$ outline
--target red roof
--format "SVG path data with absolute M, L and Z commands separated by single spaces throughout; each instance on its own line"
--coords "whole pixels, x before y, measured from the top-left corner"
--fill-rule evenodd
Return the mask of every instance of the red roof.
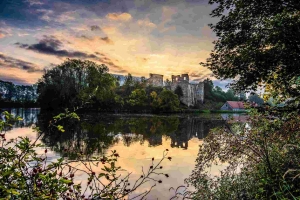
M 231 107 L 234 109 L 245 109 L 243 102 L 239 101 L 227 101 L 227 102 L 230 106 Z

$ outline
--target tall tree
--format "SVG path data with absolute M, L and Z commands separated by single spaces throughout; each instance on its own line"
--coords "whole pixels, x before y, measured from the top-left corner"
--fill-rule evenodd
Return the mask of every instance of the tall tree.
M 179 99 L 183 96 L 183 92 L 182 88 L 178 85 L 175 89 L 174 91 L 175 95 L 176 93 Z
M 260 106 L 262 106 L 264 104 L 264 100 L 261 98 L 255 93 L 251 93 L 249 97 L 250 98 L 248 98 L 251 103 L 255 103 Z
M 236 91 L 250 90 L 255 90 L 259 84 L 271 84 L 278 94 L 285 97 L 300 97 L 300 66 L 299 62 L 300 54 L 300 1 L 295 0 L 209 0 L 210 4 L 219 4 L 212 12 L 210 16 L 220 18 L 219 22 L 210 26 L 216 34 L 218 38 L 215 42 L 215 47 L 206 63 L 200 63 L 212 70 L 216 77 L 224 79 L 231 78 L 237 80 L 232 84 L 236 89 Z
M 70 59 L 50 70 L 46 71 L 41 80 L 39 80 L 38 85 L 39 102 L 41 107 L 47 109 L 54 109 L 74 107 L 79 106 L 87 102 L 103 106 L 108 99 L 114 99 L 112 94 L 117 80 L 112 75 L 108 74 L 108 68 L 104 65 L 99 65 L 90 61 L 85 61 Z

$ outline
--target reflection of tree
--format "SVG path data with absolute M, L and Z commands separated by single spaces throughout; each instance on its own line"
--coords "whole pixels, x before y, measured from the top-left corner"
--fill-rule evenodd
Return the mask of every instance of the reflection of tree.
M 78 152 L 82 152 L 85 156 L 87 158 L 95 154 L 100 155 L 104 154 L 107 149 L 122 139 L 123 145 L 130 147 L 131 144 L 138 143 L 143 144 L 146 140 L 150 147 L 162 145 L 162 139 L 164 135 L 171 140 L 171 147 L 175 147 L 187 149 L 189 139 L 196 137 L 201 140 L 207 135 L 210 129 L 224 124 L 224 120 L 201 119 L 203 118 L 188 117 L 182 118 L 175 116 L 169 116 L 165 117 L 161 116 L 115 116 L 111 115 L 101 116 L 93 115 L 84 115 L 80 117 L 81 121 L 70 120 L 59 123 L 64 127 L 65 132 L 61 133 L 55 127 L 49 128 L 48 125 L 50 118 L 43 115 L 40 116 L 38 125 L 41 129 L 43 133 L 42 141 L 53 150 L 67 156 L 71 159 L 76 158 Z M 65 151 L 66 148 L 68 152 Z
M 9 109 L 4 109 L 6 110 L 11 114 L 14 116 L 18 116 L 22 118 L 24 120 L 14 122 L 13 125 L 13 127 L 30 127 L 37 122 L 37 115 L 38 115 L 40 111 L 39 109 L 31 108 L 13 108 Z M 0 113 L 1 115 L 1 110 Z M 0 118 L 1 120 L 1 116 Z

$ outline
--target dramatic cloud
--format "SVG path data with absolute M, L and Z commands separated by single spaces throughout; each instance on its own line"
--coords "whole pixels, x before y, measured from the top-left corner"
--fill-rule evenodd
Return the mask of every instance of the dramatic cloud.
M 23 0 L 17 1 L 3 0 L 5 8 L 0 14 L 0 52 L 8 56 L 24 61 L 29 61 L 37 66 L 47 66 L 51 63 L 58 65 L 66 58 L 88 59 L 100 64 L 106 64 L 110 69 L 110 73 L 130 73 L 136 76 L 144 76 L 148 77 L 149 73 L 164 74 L 164 78 L 169 78 L 173 74 L 179 74 L 186 73 L 190 74 L 190 80 L 202 80 L 208 77 L 212 79 L 210 70 L 199 65 L 199 62 L 203 62 L 208 58 L 213 46 L 212 42 L 215 38 L 215 35 L 206 24 L 215 22 L 209 16 L 213 6 L 208 5 L 206 1 L 186 0 L 127 0 L 121 1 L 117 0 L 103 1 L 93 0 L 85 1 L 63 0 Z M 27 79 L 31 75 L 30 83 L 37 79 L 38 73 L 33 76 L 34 72 L 28 73 L 33 68 L 28 64 L 18 68 L 4 67 L 7 71 L 5 76 L 13 76 L 12 70 L 22 78 Z M 0 73 L 4 74 L 3 67 Z
M 60 57 L 79 58 L 87 59 L 90 58 L 97 58 L 97 56 L 93 54 L 88 54 L 83 52 L 77 51 L 70 51 L 63 49 L 61 49 L 62 44 L 63 43 L 55 38 L 56 37 L 50 36 L 43 36 L 45 37 L 36 44 L 28 45 L 29 44 L 14 43 L 18 46 L 25 49 L 34 51 L 39 53 L 57 56 Z
M 110 13 L 106 15 L 107 18 L 111 20 L 120 21 L 128 21 L 132 19 L 132 16 L 128 13 Z
M 101 40 L 109 44 L 113 44 L 113 42 L 110 38 L 106 37 L 102 37 L 104 38 L 100 38 Z
M 9 56 L 3 55 L 5 54 L 0 53 L 0 65 L 1 67 L 12 68 L 16 68 L 24 70 L 30 73 L 35 72 L 40 72 L 43 70 L 39 68 L 39 67 L 34 64 L 30 62 L 25 61 L 18 59 L 13 58 Z

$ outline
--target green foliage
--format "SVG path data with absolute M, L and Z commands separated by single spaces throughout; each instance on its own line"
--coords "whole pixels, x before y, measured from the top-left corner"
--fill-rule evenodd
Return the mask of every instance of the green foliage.
M 5 137 L 7 128 L 12 126 L 8 123 L 21 119 L 15 118 L 7 112 L 3 112 L 5 120 L 0 120 L 0 142 L 1 146 L 0 151 L 0 199 L 78 199 L 78 200 L 90 198 L 97 199 L 101 198 L 110 199 L 123 199 L 136 190 L 143 184 L 150 181 L 153 183 L 149 190 L 140 194 L 139 197 L 144 198 L 156 184 L 162 183 L 160 179 L 155 179 L 150 175 L 155 174 L 168 177 L 168 175 L 161 173 L 161 164 L 168 154 L 167 149 L 163 154 L 163 158 L 156 162 L 152 159 L 151 165 L 148 171 L 143 171 L 143 175 L 135 181 L 133 185 L 129 186 L 130 173 L 123 177 L 119 176 L 122 170 L 120 166 L 116 166 L 119 155 L 116 151 L 112 151 L 110 155 L 101 157 L 93 157 L 87 160 L 83 158 L 82 152 L 75 152 L 77 155 L 75 160 L 65 160 L 62 158 L 50 162 L 48 158 L 48 151 L 46 148 L 43 153 L 37 153 L 37 149 L 44 147 L 37 142 L 39 137 L 34 141 L 30 141 L 27 137 L 20 137 L 7 141 Z M 49 127 L 56 127 L 61 132 L 64 127 L 56 123 L 69 119 L 78 121 L 79 117 L 76 113 L 67 111 L 54 117 Z M 78 175 L 83 173 L 88 176 L 87 185 L 76 184 Z M 101 173 L 96 173 L 93 171 L 94 167 L 101 167 Z M 39 128 L 35 128 L 39 135 L 42 135 Z M 171 156 L 167 158 L 171 161 Z M 83 169 L 78 166 L 83 166 Z
M 225 92 L 218 86 L 214 87 L 212 80 L 208 79 L 208 78 L 204 80 L 204 99 L 205 101 L 220 102 L 224 103 L 227 101 L 238 101 L 238 97 L 236 96 L 234 91 L 232 89 L 228 89 L 227 92 Z
M 300 7 L 299 1 L 250 0 L 239 0 L 235 1 L 231 0 L 209 0 L 210 4 L 216 4 L 216 8 L 212 11 L 211 16 L 220 19 L 216 24 L 210 26 L 216 34 L 218 38 L 215 42 L 215 47 L 206 63 L 200 63 L 208 68 L 215 74 L 217 78 L 227 79 L 228 78 L 237 80 L 232 85 L 237 91 L 254 90 L 261 84 L 267 84 L 272 86 L 277 96 L 286 97 L 300 97 L 300 83 L 299 85 L 300 69 L 298 60 L 300 53 L 300 36 L 298 32 L 300 25 L 300 17 L 299 13 Z
M 139 108 L 138 107 L 144 108 L 147 104 L 147 100 L 146 91 L 143 89 L 136 89 L 130 94 L 128 102 L 131 106 Z
M 108 105 L 107 101 L 114 100 L 114 94 L 113 89 L 116 85 L 116 78 L 108 73 L 108 68 L 104 65 L 97 65 L 95 62 L 70 59 L 46 72 L 38 83 L 38 92 L 39 96 L 38 101 L 40 105 L 43 109 L 73 108 L 78 106 L 82 106 L 83 102 L 86 104 L 91 104 L 96 106 L 103 105 Z
M 204 104 L 200 105 L 200 107 L 199 108 L 203 110 L 207 109 L 212 110 L 219 110 L 223 105 L 226 101 L 238 101 L 239 99 L 235 94 L 235 93 L 232 89 L 228 89 L 227 92 L 225 92 L 219 87 L 218 86 L 214 87 L 212 80 L 208 79 L 208 78 L 204 80 Z
M 300 183 L 299 179 L 300 171 L 300 145 L 300 130 L 299 115 L 294 113 L 290 114 L 278 119 L 270 120 L 267 113 L 263 114 L 253 113 L 247 124 L 230 124 L 226 127 L 217 129 L 211 132 L 205 139 L 199 150 L 196 167 L 193 171 L 191 176 L 186 181 L 191 184 L 196 188 L 196 192 L 187 192 L 186 195 L 193 199 L 300 199 Z M 208 169 L 214 165 L 224 163 L 226 167 L 221 172 L 221 176 L 211 176 Z
M 251 93 L 249 97 L 248 98 L 249 102 L 257 104 L 258 106 L 262 106 L 264 104 L 264 100 L 261 98 L 255 93 Z
M 166 112 L 172 112 L 177 111 L 179 110 L 179 106 L 180 102 L 177 95 L 172 92 L 172 91 L 164 89 L 158 96 L 158 100 L 156 100 L 160 103 L 158 105 L 160 110 Z

